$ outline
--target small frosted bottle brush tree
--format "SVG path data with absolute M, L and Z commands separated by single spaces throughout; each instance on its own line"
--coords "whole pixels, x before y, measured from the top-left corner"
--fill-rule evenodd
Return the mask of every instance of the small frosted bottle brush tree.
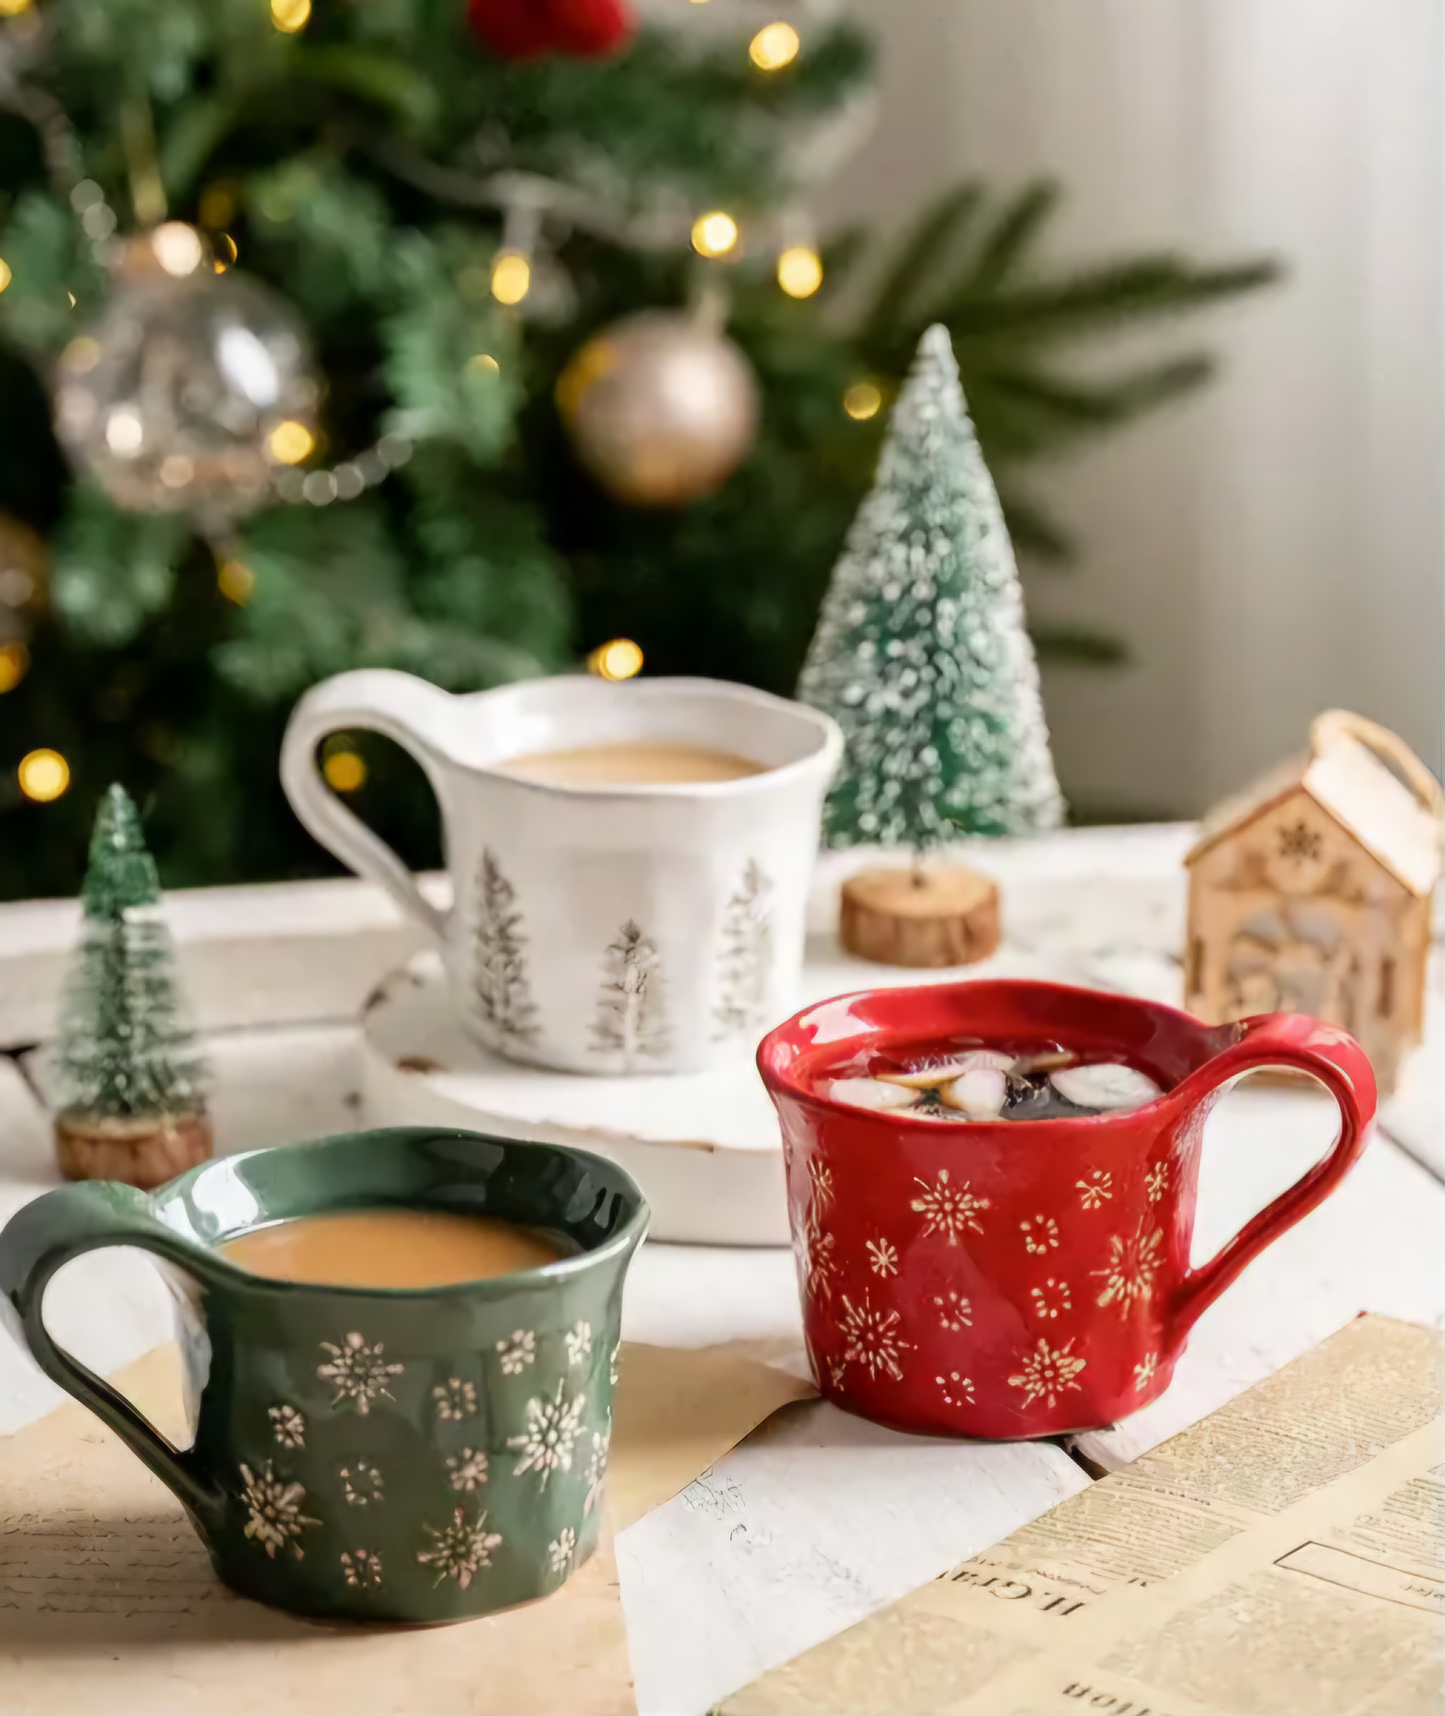
M 172 941 L 164 920 L 156 866 L 144 842 L 137 809 L 121 786 L 110 786 L 97 813 L 82 894 L 83 936 L 64 994 L 52 1070 L 57 1151 L 61 1171 L 70 1179 L 116 1179 L 148 1190 L 211 1156 L 212 1141 L 205 1103 L 206 1070 L 196 1037 L 185 1021 Z
M 867 871 L 845 887 L 840 931 L 850 951 L 889 963 L 942 967 L 984 957 L 998 944 L 997 897 L 992 883 L 968 870 L 925 864 L 927 853 L 956 835 L 1018 835 L 1057 827 L 1064 814 L 1043 716 L 1037 667 L 1025 625 L 1021 588 L 1000 502 L 967 410 L 947 329 L 937 324 L 926 331 L 892 417 L 872 489 L 855 518 L 830 585 L 800 681 L 798 696 L 837 718 L 847 740 L 844 760 L 824 810 L 824 839 L 831 846 L 871 844 L 912 847 L 913 869 Z

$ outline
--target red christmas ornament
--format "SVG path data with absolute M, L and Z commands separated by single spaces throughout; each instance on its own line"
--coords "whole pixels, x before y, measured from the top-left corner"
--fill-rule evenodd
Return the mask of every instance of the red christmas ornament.
M 552 50 L 581 58 L 601 57 L 618 50 L 631 36 L 635 21 L 623 0 L 468 0 L 469 27 L 495 53 L 514 62 L 536 58 Z

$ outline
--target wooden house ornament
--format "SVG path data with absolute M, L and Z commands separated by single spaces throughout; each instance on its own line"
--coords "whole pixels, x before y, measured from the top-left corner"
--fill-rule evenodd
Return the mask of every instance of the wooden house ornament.
M 1348 1029 L 1370 1056 L 1382 1093 L 1392 1090 L 1402 1059 L 1422 1038 L 1432 892 L 1441 874 L 1445 794 L 1424 765 L 1395 735 L 1355 714 L 1330 710 L 1312 724 L 1310 750 L 1280 766 L 1211 814 L 1186 861 L 1189 871 L 1188 937 L 1185 958 L 1186 1007 L 1213 1024 L 1274 1010 L 1308 1014 Z

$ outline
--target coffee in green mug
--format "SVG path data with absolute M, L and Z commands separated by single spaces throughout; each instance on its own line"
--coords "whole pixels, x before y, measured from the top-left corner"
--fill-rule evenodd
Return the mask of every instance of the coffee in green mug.
M 428 1624 L 484 1615 L 555 1590 L 595 1548 L 611 1427 L 624 1273 L 647 1225 L 647 1206 L 629 1175 L 583 1150 L 418 1127 L 348 1135 L 208 1162 L 149 1195 L 110 1182 L 77 1182 L 34 1200 L 0 1232 L 0 1301 L 18 1316 L 21 1336 L 44 1371 L 99 1415 L 183 1502 L 222 1580 L 243 1594 L 300 1614 Z M 174 1448 L 111 1387 L 54 1345 L 40 1319 L 45 1284 L 65 1262 L 97 1246 L 136 1245 L 155 1253 L 178 1302 L 181 1346 L 196 1432 L 190 1449 Z M 387 1212 L 423 1212 L 461 1248 L 455 1268 L 464 1268 L 473 1225 L 534 1236 L 534 1267 L 422 1287 L 326 1284 L 255 1272 L 228 1255 L 238 1237 L 322 1227 L 344 1215 L 373 1235 Z M 357 1267 L 374 1277 L 388 1268 L 381 1259 Z

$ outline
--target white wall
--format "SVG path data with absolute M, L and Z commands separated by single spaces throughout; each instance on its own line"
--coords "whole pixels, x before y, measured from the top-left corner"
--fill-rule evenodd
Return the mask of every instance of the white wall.
M 1134 429 L 1050 476 L 1050 491 L 1088 547 L 1084 562 L 1069 575 L 1030 574 L 1030 601 L 1038 616 L 1098 619 L 1129 637 L 1138 659 L 1120 672 L 1050 669 L 1045 690 L 1065 789 L 1082 801 L 1191 814 L 1303 743 L 1311 715 L 1333 703 L 1355 708 L 1398 730 L 1439 773 L 1445 764 L 1445 340 L 1442 336 L 1442 247 L 1445 243 L 1445 11 L 1438 0 L 856 0 L 882 41 L 884 88 L 880 128 L 829 195 L 828 210 L 896 224 L 928 193 L 975 172 L 1006 186 L 1044 172 L 1070 188 L 1055 247 L 1064 255 L 1179 244 L 1200 257 L 1276 253 L 1290 265 L 1289 281 L 1170 338 L 1209 342 L 1226 358 L 1225 378 L 1206 395 Z

